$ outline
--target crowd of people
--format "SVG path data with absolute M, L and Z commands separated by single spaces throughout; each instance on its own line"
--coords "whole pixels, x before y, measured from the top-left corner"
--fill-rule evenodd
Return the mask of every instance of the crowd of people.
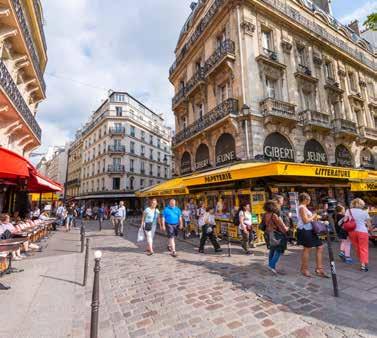
M 309 270 L 310 252 L 315 248 L 315 267 L 314 274 L 319 277 L 330 278 L 325 271 L 323 263 L 323 236 L 331 233 L 340 243 L 340 251 L 339 256 L 346 264 L 352 264 L 351 251 L 352 245 L 360 263 L 360 270 L 364 272 L 368 271 L 368 264 L 369 232 L 377 229 L 377 224 L 372 224 L 371 219 L 365 208 L 365 202 L 359 198 L 353 200 L 348 211 L 339 203 L 333 213 L 316 214 L 311 207 L 311 196 L 306 193 L 301 193 L 298 200 L 299 204 L 297 210 L 297 224 L 294 226 L 292 219 L 288 213 L 283 210 L 285 200 L 283 196 L 278 195 L 264 204 L 264 213 L 261 223 L 257 225 L 264 233 L 265 241 L 269 251 L 268 260 L 268 268 L 274 274 L 284 274 L 284 270 L 278 268 L 278 264 L 289 243 L 303 246 L 300 273 L 307 278 L 313 277 Z M 146 251 L 147 255 L 154 255 L 153 240 L 157 227 L 162 231 L 166 232 L 168 239 L 168 249 L 173 257 L 177 257 L 175 238 L 182 232 L 184 238 L 191 236 L 200 235 L 199 253 L 204 253 L 205 244 L 209 239 L 215 251 L 220 253 L 221 249 L 216 233 L 216 217 L 214 208 L 208 207 L 202 202 L 197 207 L 192 200 L 181 210 L 176 204 L 175 199 L 171 199 L 168 204 L 161 212 L 158 208 L 158 203 L 156 199 L 151 199 L 148 207 L 144 210 L 139 231 L 139 241 L 145 240 L 147 244 Z M 253 224 L 250 204 L 246 204 L 234 210 L 234 224 L 238 226 L 240 231 L 242 247 L 246 255 L 252 255 L 256 233 L 256 225 Z M 349 223 L 354 225 L 351 230 L 344 225 Z M 194 230 L 191 224 L 195 225 Z M 331 232 L 335 229 L 335 233 Z

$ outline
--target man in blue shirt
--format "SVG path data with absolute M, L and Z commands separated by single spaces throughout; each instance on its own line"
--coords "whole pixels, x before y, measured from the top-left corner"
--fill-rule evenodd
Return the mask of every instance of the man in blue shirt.
M 169 242 L 168 247 L 170 251 L 171 249 L 171 254 L 173 257 L 177 257 L 175 249 L 175 237 L 177 237 L 179 229 L 183 229 L 182 214 L 181 209 L 176 206 L 176 202 L 174 199 L 170 199 L 168 207 L 167 205 L 163 211 L 162 218 L 162 230 L 166 230 Z

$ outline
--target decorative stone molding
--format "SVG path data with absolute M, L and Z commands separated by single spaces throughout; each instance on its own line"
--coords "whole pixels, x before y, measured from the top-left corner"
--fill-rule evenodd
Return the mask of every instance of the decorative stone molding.
M 366 80 L 360 79 L 359 83 L 360 87 L 365 87 L 363 88 L 367 87 L 367 83 L 364 81 Z
M 338 73 L 339 76 L 344 77 L 346 76 L 346 72 L 344 68 L 339 68 Z
M 255 23 L 253 23 L 249 21 L 245 20 L 241 23 L 241 28 L 243 29 L 245 34 L 252 36 L 254 35 L 255 29 L 256 28 L 254 24 Z
M 281 45 L 283 49 L 284 52 L 288 54 L 291 52 L 293 46 L 292 43 L 286 40 L 282 40 Z
M 323 61 L 323 60 L 320 54 L 315 52 L 313 54 L 313 61 L 315 65 L 320 66 L 322 65 Z

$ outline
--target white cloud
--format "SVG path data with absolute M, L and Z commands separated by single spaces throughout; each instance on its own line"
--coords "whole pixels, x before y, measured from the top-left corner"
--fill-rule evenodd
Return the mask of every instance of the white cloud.
M 362 6 L 358 8 L 352 12 L 342 17 L 340 20 L 342 23 L 347 24 L 354 20 L 359 20 L 362 25 L 368 15 L 376 11 L 377 11 L 377 2 L 375 1 L 368 1 Z
M 111 1 L 91 0 L 66 0 L 62 1 L 44 1 L 44 10 L 49 62 L 46 72 L 47 100 L 41 103 L 37 117 L 42 128 L 43 140 L 42 151 L 50 145 L 63 144 L 65 140 L 72 138 L 75 132 L 88 118 L 106 96 L 108 89 L 127 91 L 138 97 L 147 105 L 158 113 L 163 112 L 168 124 L 173 125 L 173 115 L 171 111 L 171 100 L 173 89 L 168 80 L 168 70 L 174 59 L 174 50 L 179 32 L 189 12 L 190 0 L 179 1 L 165 0 L 115 0 Z

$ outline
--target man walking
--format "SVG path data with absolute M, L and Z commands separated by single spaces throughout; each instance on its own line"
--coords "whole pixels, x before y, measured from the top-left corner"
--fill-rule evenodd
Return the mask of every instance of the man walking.
M 99 227 L 99 231 L 102 231 L 102 225 L 105 215 L 105 207 L 103 203 L 102 203 L 100 207 L 98 209 L 98 217 Z
M 126 209 L 123 201 L 121 201 L 117 210 L 115 217 L 115 234 L 121 236 L 119 237 L 123 237 L 124 235 L 124 231 L 123 233 L 124 227 L 124 221 L 126 217 Z
M 178 230 L 183 229 L 182 214 L 181 210 L 176 205 L 175 199 L 170 199 L 168 207 L 167 205 L 163 211 L 162 218 L 162 230 L 167 232 L 168 242 L 168 248 L 171 253 L 172 257 L 177 257 L 175 243 L 175 239 L 178 235 Z

